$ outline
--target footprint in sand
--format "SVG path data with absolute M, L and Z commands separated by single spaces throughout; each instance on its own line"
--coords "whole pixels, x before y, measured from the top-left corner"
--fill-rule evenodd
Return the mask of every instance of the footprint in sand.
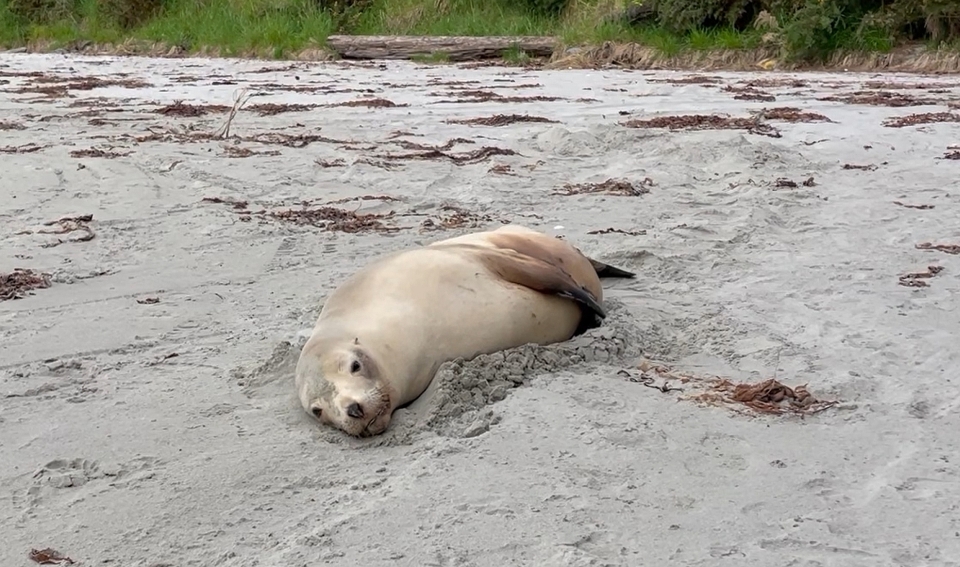
M 32 476 L 32 485 L 26 492 L 31 504 L 35 505 L 46 496 L 51 496 L 56 491 L 79 488 L 88 485 L 98 484 L 101 491 L 113 488 L 128 488 L 141 481 L 151 478 L 155 475 L 154 469 L 161 461 L 154 457 L 137 457 L 123 464 L 107 463 L 82 458 L 53 460 L 39 468 Z

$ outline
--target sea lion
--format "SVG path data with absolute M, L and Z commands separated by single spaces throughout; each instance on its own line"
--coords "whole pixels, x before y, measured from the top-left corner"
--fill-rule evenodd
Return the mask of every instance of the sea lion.
M 321 422 L 361 438 L 385 432 L 395 409 L 411 402 L 424 392 L 441 364 L 459 358 L 465 359 L 530 343 L 546 344 L 564 341 L 600 324 L 605 315 L 600 277 L 632 278 L 636 274 L 590 259 L 569 243 L 520 225 L 506 225 L 495 230 L 470 233 L 380 257 L 348 278 L 327 297 L 311 334 L 300 353 L 294 381 L 302 407 Z

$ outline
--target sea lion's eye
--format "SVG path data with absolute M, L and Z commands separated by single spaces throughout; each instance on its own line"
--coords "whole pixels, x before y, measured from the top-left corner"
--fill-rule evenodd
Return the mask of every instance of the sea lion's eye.
M 359 361 L 355 360 L 351 363 L 350 368 L 350 372 L 356 374 L 354 373 L 358 373 L 361 369 L 361 365 Z
M 317 418 L 321 418 L 322 414 L 322 409 L 319 407 L 313 407 L 311 410 L 312 414 Z

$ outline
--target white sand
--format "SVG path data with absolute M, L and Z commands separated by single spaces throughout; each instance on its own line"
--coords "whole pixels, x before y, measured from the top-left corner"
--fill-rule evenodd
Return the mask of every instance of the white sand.
M 876 75 L 802 75 L 808 86 L 762 89 L 777 96 L 776 103 L 738 101 L 715 85 L 673 85 L 649 80 L 684 74 L 384 65 L 296 64 L 194 59 L 170 60 L 3 54 L 0 58 L 0 120 L 26 127 L 0 131 L 0 147 L 40 144 L 40 152 L 0 154 L 0 273 L 20 266 L 54 273 L 54 286 L 0 306 L 0 566 L 30 565 L 29 549 L 52 547 L 85 566 L 516 565 L 960 566 L 960 308 L 960 256 L 914 248 L 920 242 L 960 244 L 960 161 L 939 159 L 960 137 L 958 123 L 888 129 L 882 120 L 917 112 L 943 112 L 960 94 L 955 77 L 878 77 L 884 80 L 943 83 L 947 92 L 896 91 L 940 99 L 941 104 L 899 108 L 818 101 L 817 97 L 855 91 Z M 326 293 L 359 265 L 380 254 L 474 228 L 420 232 L 423 216 L 399 216 L 387 222 L 407 229 L 388 234 L 330 232 L 264 218 L 243 222 L 228 205 L 200 202 L 206 196 L 249 200 L 251 211 L 383 193 L 400 202 L 363 201 L 364 209 L 439 216 L 444 202 L 500 219 L 563 234 L 592 256 L 639 272 L 637 280 L 610 283 L 608 324 L 569 344 L 485 358 L 465 366 L 460 384 L 446 367 L 435 391 L 398 415 L 387 435 L 362 442 L 317 429 L 294 403 L 290 367 Z M 841 405 L 806 418 L 744 414 L 662 393 L 617 374 L 636 367 L 640 353 L 685 372 L 755 382 L 772 376 Z M 215 132 L 226 116 L 166 117 L 150 111 L 175 101 L 230 105 L 238 87 L 251 86 L 250 102 L 332 103 L 359 99 L 364 93 L 272 91 L 266 83 L 364 89 L 408 107 L 336 107 L 264 117 L 242 109 L 231 126 L 233 135 L 314 133 L 359 144 L 316 142 L 300 148 L 248 142 L 133 141 L 151 130 Z M 780 105 L 822 112 L 835 123 L 777 123 L 781 139 L 737 131 L 676 132 L 625 128 L 621 121 L 658 114 L 726 112 L 737 116 Z M 407 152 L 397 141 L 437 144 L 461 137 L 456 154 L 489 145 L 519 152 L 468 165 L 432 160 L 395 160 L 391 170 L 357 160 Z M 9 92 L 34 82 L 23 70 L 59 75 L 141 78 L 151 87 L 72 90 L 70 99 Z M 599 182 L 611 177 L 656 183 L 639 197 L 550 195 L 565 182 Z M 44 247 L 58 236 L 24 232 L 52 219 L 93 213 L 96 239 Z M 437 103 L 458 96 L 450 86 L 428 84 L 456 80 L 512 96 L 553 95 L 565 100 L 527 103 Z M 444 122 L 498 113 L 528 113 L 560 121 L 483 128 Z M 944 266 L 925 289 L 897 285 L 900 274 Z M 132 154 L 114 159 L 70 157 L 69 152 L 94 147 Z M 100 97 L 123 111 L 80 114 L 92 107 L 68 105 Z M 223 148 L 234 145 L 277 154 L 229 157 Z M 813 175 L 815 187 L 774 188 L 777 177 L 801 182 Z M 494 164 L 511 165 L 514 175 L 487 173 Z M 730 85 L 755 76 L 717 73 Z M 586 233 L 612 227 L 646 235 Z M 319 167 L 317 160 L 344 159 L 343 167 Z M 843 164 L 878 165 L 876 171 L 843 169 Z M 935 205 L 926 210 L 898 207 L 894 202 Z

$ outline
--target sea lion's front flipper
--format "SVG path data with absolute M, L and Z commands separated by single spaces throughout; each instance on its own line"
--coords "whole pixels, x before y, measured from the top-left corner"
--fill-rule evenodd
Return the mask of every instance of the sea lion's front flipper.
M 545 294 L 551 294 L 570 299 L 578 303 L 583 311 L 587 326 L 596 326 L 601 318 L 606 318 L 606 312 L 592 293 L 576 283 L 569 273 L 559 266 L 510 249 L 496 249 L 476 247 L 475 252 L 487 268 L 493 273 L 505 281 L 526 287 Z

